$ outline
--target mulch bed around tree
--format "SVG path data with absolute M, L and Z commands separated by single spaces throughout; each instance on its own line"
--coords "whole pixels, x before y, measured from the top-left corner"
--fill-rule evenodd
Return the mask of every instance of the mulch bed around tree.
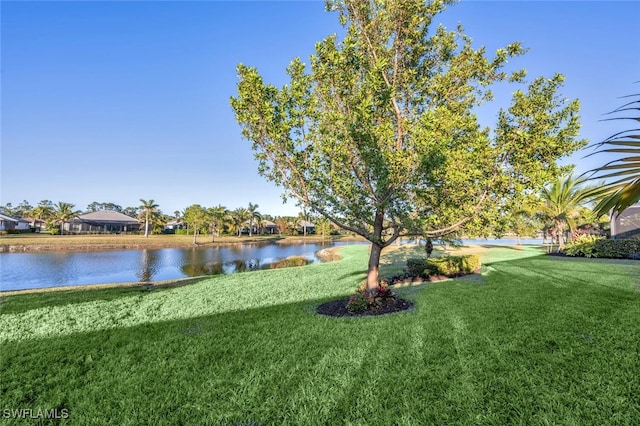
M 316 311 L 318 314 L 335 317 L 354 317 L 367 316 L 384 315 L 407 310 L 413 307 L 413 302 L 398 298 L 397 300 L 391 299 L 383 300 L 378 308 L 357 313 L 353 313 L 347 310 L 347 304 L 350 299 L 341 299 L 325 303 L 319 306 Z

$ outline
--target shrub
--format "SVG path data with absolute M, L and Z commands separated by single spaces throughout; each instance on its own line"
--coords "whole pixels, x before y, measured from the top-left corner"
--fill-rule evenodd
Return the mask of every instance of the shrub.
M 371 309 L 373 309 L 379 306 L 379 302 L 366 291 L 362 291 L 358 290 L 355 294 L 351 296 L 347 304 L 347 310 L 354 313 L 361 312 Z
M 277 261 L 264 265 L 262 269 L 273 269 L 290 267 L 303 266 L 307 265 L 313 262 L 313 261 L 302 256 L 294 256 Z
M 407 271 L 409 275 L 414 276 L 422 276 L 427 268 L 427 258 L 411 258 L 407 260 Z
M 186 235 L 188 234 L 188 230 L 186 229 L 176 229 L 175 232 L 176 235 Z
M 33 230 L 29 229 L 7 229 L 9 230 L 5 230 L 6 234 L 23 234 L 35 232 Z
M 390 289 L 388 281 L 383 279 L 379 284 L 378 292 L 375 297 L 380 300 L 387 299 L 397 299 L 396 294 Z M 357 292 L 366 292 L 367 281 L 365 279 L 359 286 Z
M 563 251 L 566 255 L 571 256 L 598 257 L 596 249 L 596 242 L 604 238 L 593 235 L 589 235 L 583 234 L 584 235 L 579 235 L 576 239 L 568 243 L 563 247 Z
M 397 296 L 391 289 L 386 280 L 382 280 L 379 284 L 378 293 L 373 297 L 366 289 L 367 282 L 363 281 L 359 286 L 355 294 L 351 296 L 347 304 L 347 308 L 351 313 L 362 312 L 366 310 L 378 308 L 384 300 L 391 300 L 389 299 L 397 300 Z
M 603 258 L 640 259 L 640 240 L 632 239 L 626 239 L 614 240 L 591 236 L 584 235 L 569 243 L 563 249 L 564 253 L 569 256 L 598 257 Z
M 449 256 L 445 257 L 424 259 L 416 258 L 408 259 L 407 264 L 408 273 L 413 276 L 421 276 L 438 275 L 455 276 L 469 274 L 473 272 L 480 267 L 480 258 L 476 255 L 466 255 L 464 256 Z
M 597 257 L 610 258 L 617 258 L 640 259 L 640 240 L 636 239 L 621 239 L 617 240 L 603 239 L 596 241 L 594 250 L 597 254 Z

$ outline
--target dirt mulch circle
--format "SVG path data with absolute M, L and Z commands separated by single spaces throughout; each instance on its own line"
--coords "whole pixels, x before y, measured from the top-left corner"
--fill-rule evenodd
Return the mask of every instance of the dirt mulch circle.
M 350 299 L 341 299 L 325 303 L 319 306 L 316 310 L 317 313 L 321 315 L 336 317 L 350 317 L 373 316 L 389 314 L 402 311 L 407 310 L 413 307 L 413 302 L 398 298 L 397 300 L 390 299 L 382 301 L 379 307 L 375 309 L 363 311 L 364 312 L 353 313 L 347 310 L 347 304 Z

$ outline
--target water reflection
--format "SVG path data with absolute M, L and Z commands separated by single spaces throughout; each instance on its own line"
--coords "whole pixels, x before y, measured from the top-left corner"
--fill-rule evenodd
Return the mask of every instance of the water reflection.
M 243 260 L 239 259 L 226 262 L 212 262 L 204 263 L 192 262 L 181 266 L 181 271 L 187 276 L 194 277 L 208 275 L 228 274 L 242 272 L 299 266 L 303 266 L 314 262 L 314 259 L 297 256 L 271 262 L 264 262 L 259 259 L 255 259 Z
M 147 282 L 151 281 L 157 270 L 160 256 L 159 255 L 159 251 L 155 250 L 143 249 L 141 250 L 140 269 L 137 271 L 136 276 L 139 277 L 139 281 L 143 282 Z

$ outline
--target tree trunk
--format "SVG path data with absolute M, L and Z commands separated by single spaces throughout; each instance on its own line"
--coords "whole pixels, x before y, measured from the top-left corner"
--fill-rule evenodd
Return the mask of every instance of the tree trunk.
M 370 254 L 367 278 L 367 292 L 373 296 L 377 295 L 379 287 L 379 263 L 382 250 L 384 246 L 382 243 L 382 232 L 384 216 L 384 211 L 378 210 L 374 221 L 373 238 Z
M 145 238 L 148 238 L 149 219 L 149 213 L 147 210 L 146 214 L 145 227 Z
M 382 247 L 381 245 L 372 242 L 370 253 L 369 264 L 367 278 L 367 292 L 374 297 L 377 293 L 379 288 L 379 264 Z
M 557 252 L 559 253 L 561 252 L 564 245 L 564 228 L 562 223 L 558 221 L 556 224 L 556 231 L 558 244 L 558 248 Z
M 433 251 L 433 246 L 432 239 L 427 237 L 426 239 L 425 246 L 426 255 L 427 259 L 430 258 Z
M 197 239 L 198 227 L 197 222 L 194 226 L 194 233 L 193 244 L 196 245 L 197 245 Z

